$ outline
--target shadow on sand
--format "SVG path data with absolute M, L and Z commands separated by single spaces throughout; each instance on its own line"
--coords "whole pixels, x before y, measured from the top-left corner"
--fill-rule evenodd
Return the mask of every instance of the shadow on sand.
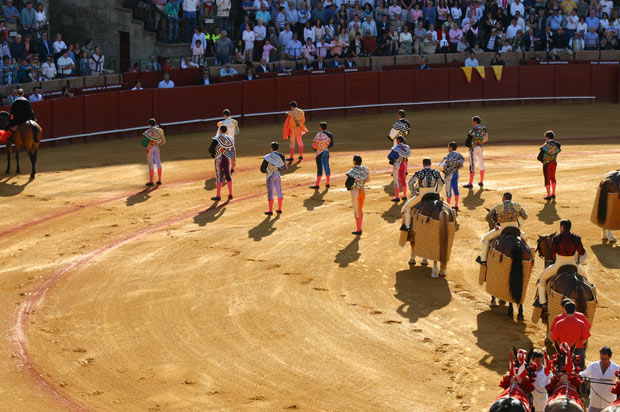
M 443 276 L 438 279 L 432 279 L 430 275 L 432 271 L 430 267 L 412 266 L 410 269 L 397 272 L 395 288 L 396 292 L 395 297 L 403 302 L 397 309 L 397 313 L 404 318 L 408 319 L 410 323 L 415 323 L 419 319 L 429 316 L 432 312 L 448 305 L 451 300 L 451 294 L 446 280 Z
M 305 208 L 309 211 L 311 211 L 321 206 L 325 203 L 324 197 L 328 192 L 327 188 L 321 192 L 317 189 L 315 189 L 311 197 L 304 200 L 303 204 Z
M 144 189 L 139 192 L 127 197 L 126 202 L 126 206 L 132 206 L 146 201 L 151 198 L 150 193 L 157 189 L 159 186 L 152 186 Z
M 342 268 L 346 267 L 350 264 L 356 261 L 360 258 L 361 254 L 359 251 L 359 244 L 360 236 L 355 236 L 353 240 L 344 248 L 338 251 L 333 262 L 338 264 Z
M 25 183 L 20 185 L 16 182 L 8 182 L 17 176 L 6 176 L 0 180 L 0 197 L 10 197 L 15 196 L 23 192 L 28 184 L 30 184 L 34 179 L 30 179 Z
M 541 210 L 537 214 L 539 220 L 546 224 L 552 224 L 560 220 L 560 217 L 557 212 L 556 205 L 556 200 L 552 200 L 546 202 Z
M 468 191 L 467 196 L 462 199 L 463 205 L 469 210 L 474 210 L 484 204 L 484 199 L 481 197 L 484 190 L 481 187 L 475 191 L 475 193 L 473 189 L 467 189 Z
M 272 226 L 279 220 L 280 216 L 276 215 L 275 217 L 270 216 L 266 216 L 264 220 L 259 224 L 248 231 L 248 236 L 255 241 L 260 241 L 264 238 L 272 234 L 277 230 Z
M 227 201 L 218 205 L 219 201 L 214 202 L 211 206 L 197 214 L 194 218 L 194 223 L 200 226 L 204 226 L 209 223 L 213 222 L 220 218 L 224 213 L 227 205 L 229 201 Z
M 605 244 L 592 245 L 591 247 L 594 253 L 599 261 L 604 267 L 612 269 L 620 269 L 620 260 L 619 256 L 620 248 L 616 242 L 616 246 L 609 243 L 603 243 Z

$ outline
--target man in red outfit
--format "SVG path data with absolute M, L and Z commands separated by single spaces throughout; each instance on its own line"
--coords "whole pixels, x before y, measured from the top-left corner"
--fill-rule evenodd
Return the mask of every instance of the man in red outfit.
M 578 319 L 575 317 L 576 307 L 575 303 L 569 301 L 564 307 L 565 317 L 554 323 L 554 325 L 551 331 L 552 339 L 558 345 L 565 342 L 571 347 L 575 344 L 575 354 L 581 356 L 580 363 L 581 368 L 583 368 L 585 364 L 585 343 L 590 336 L 590 329 L 583 321 Z

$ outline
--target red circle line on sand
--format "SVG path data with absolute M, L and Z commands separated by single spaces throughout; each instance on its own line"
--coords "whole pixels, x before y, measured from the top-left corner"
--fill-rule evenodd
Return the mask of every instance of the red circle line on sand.
M 206 209 L 194 210 L 163 221 L 155 225 L 146 228 L 99 248 L 72 262 L 68 265 L 58 270 L 48 279 L 30 293 L 27 297 L 18 307 L 16 319 L 13 329 L 12 337 L 17 349 L 18 356 L 23 365 L 28 368 L 45 391 L 62 404 L 74 411 L 85 412 L 89 411 L 55 389 L 52 384 L 34 365 L 27 348 L 26 326 L 29 322 L 30 316 L 41 299 L 48 290 L 69 273 L 87 263 L 93 259 L 104 254 L 109 251 L 129 243 L 143 236 L 170 225 L 208 211 L 218 209 L 232 203 L 237 203 L 264 196 L 266 192 L 260 192 L 221 203 L 215 203 Z M 306 182 L 283 188 L 287 191 L 306 186 Z M 340 180 L 345 177 L 335 177 L 331 180 Z M 391 169 L 376 170 L 381 173 Z
M 39 224 L 91 207 L 97 206 L 114 201 L 143 192 L 144 189 L 137 192 L 126 193 L 95 201 L 86 205 L 73 207 L 56 213 L 34 219 L 30 221 L 15 226 L 0 232 L 0 238 L 20 231 Z M 562 156 L 581 156 L 589 154 L 597 154 L 620 153 L 620 150 L 602 150 L 598 151 L 584 151 L 577 153 L 566 153 Z M 533 157 L 533 155 L 507 155 L 505 156 L 488 156 L 487 159 L 492 160 L 513 159 Z M 182 185 L 195 183 L 202 180 L 202 177 L 198 179 L 187 180 L 166 184 L 166 188 L 181 186 Z M 238 170 L 241 172 L 251 171 L 257 169 L 253 167 L 248 167 Z M 361 153 L 368 153 L 385 152 L 387 150 L 378 150 L 368 150 Z M 347 152 L 334 155 L 333 157 L 339 157 L 349 155 L 353 152 Z M 589 139 L 604 140 L 614 138 L 612 137 L 602 137 Z M 437 146 L 430 146 L 426 147 L 421 147 L 421 149 L 430 148 L 440 148 Z M 514 144 L 509 142 L 500 142 L 500 144 Z M 577 138 L 562 139 L 565 140 L 577 140 Z M 520 143 L 527 144 L 527 141 Z M 205 179 L 214 178 L 212 176 Z
M 16 346 L 19 358 L 25 367 L 29 369 L 36 379 L 48 393 L 60 403 L 74 411 L 85 412 L 89 411 L 55 389 L 52 384 L 34 365 L 26 347 L 27 343 L 26 328 L 31 314 L 36 306 L 47 291 L 66 275 L 97 257 L 111 250 L 129 243 L 143 236 L 170 225 L 195 216 L 206 211 L 218 209 L 232 203 L 241 202 L 263 196 L 265 192 L 260 192 L 229 201 L 220 204 L 216 203 L 206 209 L 190 211 L 141 230 L 114 242 L 108 244 L 87 254 L 55 272 L 52 276 L 31 292 L 29 296 L 19 305 L 12 336 Z M 47 220 L 70 213 L 74 210 L 85 208 L 81 207 L 60 213 L 55 216 L 51 215 Z M 122 198 L 124 196 L 114 196 L 116 197 L 96 202 L 92 205 L 103 203 Z M 306 182 L 284 188 L 289 191 L 306 185 Z M 620 152 L 616 150 L 611 151 L 603 151 L 581 152 L 580 156 L 587 153 L 601 153 Z M 385 169 L 373 170 L 374 173 L 383 173 L 393 170 L 390 168 Z M 202 180 L 202 178 L 193 181 L 178 183 L 176 185 L 184 184 Z M 332 180 L 339 180 L 345 177 L 340 175 Z M 33 225 L 44 220 L 29 222 Z M 362 152 L 364 153 L 380 151 L 379 150 Z M 529 157 L 529 155 L 520 155 L 519 157 Z M 494 159 L 503 158 L 499 156 Z M 245 170 L 254 170 L 249 168 Z

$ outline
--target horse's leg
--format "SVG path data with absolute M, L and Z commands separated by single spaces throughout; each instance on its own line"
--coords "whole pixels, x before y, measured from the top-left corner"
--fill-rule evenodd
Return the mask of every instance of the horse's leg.
M 433 263 L 433 267 L 431 275 L 432 278 L 438 278 L 439 276 L 438 272 L 438 268 L 437 261 L 434 261 Z
M 21 173 L 20 169 L 19 152 L 20 151 L 18 147 L 16 145 L 15 159 L 16 157 L 16 174 L 20 174 Z
M 492 295 L 490 306 L 495 306 L 496 304 L 496 298 L 493 296 Z
M 440 267 L 439 275 L 444 276 L 446 276 L 447 262 L 441 262 Z
M 11 173 L 10 172 L 11 154 L 11 147 L 7 141 L 7 147 L 6 145 L 7 151 L 7 168 L 5 172 L 7 174 Z
M 415 251 L 415 243 L 411 242 L 410 241 L 411 249 L 411 255 L 409 259 L 409 264 L 415 265 L 416 264 Z
M 507 317 L 511 317 L 511 319 L 514 315 L 513 304 L 511 303 L 513 302 L 509 303 L 509 307 L 506 315 Z
M 519 304 L 518 314 L 517 316 L 517 320 L 524 320 L 523 307 L 523 305 L 521 304 Z
M 31 172 L 30 179 L 34 179 L 35 177 L 36 172 L 35 168 L 36 160 L 36 152 L 34 153 L 29 153 L 29 157 L 31 162 Z

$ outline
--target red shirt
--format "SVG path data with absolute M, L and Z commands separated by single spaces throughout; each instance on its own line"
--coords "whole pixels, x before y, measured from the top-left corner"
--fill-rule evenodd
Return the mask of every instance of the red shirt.
M 589 329 L 584 322 L 572 316 L 566 316 L 565 318 L 558 321 L 555 325 L 554 329 L 551 330 L 552 335 L 552 339 L 560 343 L 564 342 L 568 343 L 571 348 L 577 342 L 576 348 L 579 349 L 584 347 L 583 343 L 590 337 L 590 333 Z
M 569 232 L 562 232 L 554 237 L 552 245 L 552 249 L 553 259 L 555 259 L 557 254 L 564 256 L 573 256 L 576 252 L 581 256 L 585 254 L 585 250 L 582 244 L 581 239 L 578 235 L 573 234 Z
M 580 320 L 586 324 L 588 331 L 590 330 L 591 326 L 591 325 L 587 317 L 583 313 L 579 312 L 576 311 L 574 315 L 575 318 Z M 556 316 L 551 326 L 550 330 L 553 330 L 556 324 L 561 320 L 566 318 L 567 317 L 566 313 L 562 313 L 562 314 Z

